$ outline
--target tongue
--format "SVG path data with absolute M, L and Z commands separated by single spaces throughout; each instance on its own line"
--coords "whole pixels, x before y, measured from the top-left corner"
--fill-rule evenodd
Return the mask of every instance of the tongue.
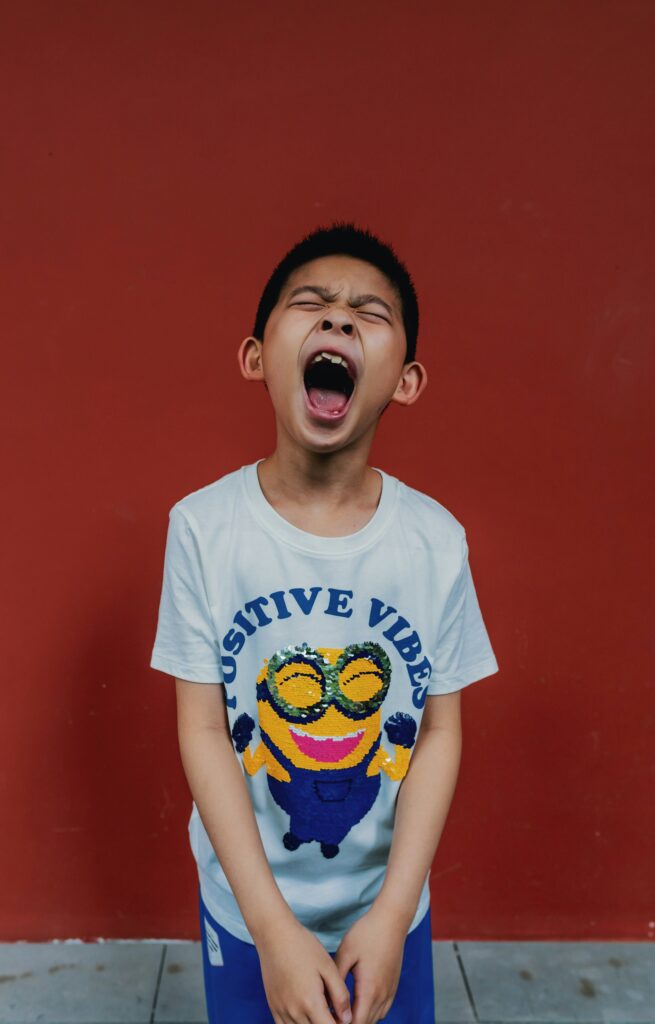
M 316 407 L 331 412 L 339 412 L 344 408 L 348 400 L 345 394 L 340 391 L 322 388 L 310 387 L 308 393 L 311 404 Z

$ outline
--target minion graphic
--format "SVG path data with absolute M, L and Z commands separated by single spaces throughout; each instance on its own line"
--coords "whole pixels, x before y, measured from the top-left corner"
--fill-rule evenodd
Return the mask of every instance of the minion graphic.
M 253 776 L 265 766 L 270 791 L 277 804 L 289 815 L 289 829 L 283 837 L 284 846 L 292 852 L 303 843 L 317 841 L 325 858 L 338 855 L 339 846 L 352 827 L 364 818 L 379 796 L 381 770 L 392 780 L 399 781 L 405 776 L 416 736 L 416 723 L 410 715 L 398 711 L 383 724 L 389 742 L 396 748 L 393 760 L 381 745 L 381 708 L 391 682 L 391 665 L 387 654 L 378 643 L 365 641 L 342 648 L 313 648 L 304 643 L 283 648 L 267 659 L 257 677 L 257 703 L 261 740 L 254 750 L 250 749 L 255 723 L 246 712 L 238 716 L 233 725 L 231 737 L 249 775 Z

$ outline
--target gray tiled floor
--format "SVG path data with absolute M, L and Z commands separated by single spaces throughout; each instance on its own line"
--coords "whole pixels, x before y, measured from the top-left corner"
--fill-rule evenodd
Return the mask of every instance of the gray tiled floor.
M 442 1024 L 655 1024 L 655 943 L 435 942 L 433 946 L 436 995 L 436 1022 Z M 0 944 L 0 1024 L 205 1024 L 206 1019 L 199 943 L 109 943 Z
M 461 942 L 456 945 L 464 967 L 479 1021 L 526 1022 L 609 1024 L 626 1021 L 632 1024 L 651 1024 L 655 1019 L 655 945 L 651 943 L 596 943 L 514 942 L 492 943 Z

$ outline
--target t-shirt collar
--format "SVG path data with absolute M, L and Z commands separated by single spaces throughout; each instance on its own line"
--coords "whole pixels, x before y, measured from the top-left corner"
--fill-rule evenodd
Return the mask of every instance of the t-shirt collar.
M 245 497 L 256 519 L 267 531 L 283 542 L 295 548 L 320 556 L 331 557 L 351 554 L 362 550 L 374 544 L 389 526 L 395 509 L 399 482 L 397 478 L 376 467 L 382 478 L 382 489 L 377 508 L 367 523 L 354 533 L 341 536 L 322 536 L 304 531 L 287 520 L 277 512 L 264 495 L 258 476 L 257 467 L 263 458 L 241 468 L 241 479 Z

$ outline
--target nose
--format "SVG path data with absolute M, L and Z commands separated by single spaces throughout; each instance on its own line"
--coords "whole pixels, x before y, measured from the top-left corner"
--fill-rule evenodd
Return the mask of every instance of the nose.
M 323 318 L 321 325 L 321 331 L 324 332 L 332 331 L 333 327 L 335 326 L 348 336 L 354 335 L 354 327 L 349 312 L 339 310 L 335 310 L 331 313 L 329 318 Z

